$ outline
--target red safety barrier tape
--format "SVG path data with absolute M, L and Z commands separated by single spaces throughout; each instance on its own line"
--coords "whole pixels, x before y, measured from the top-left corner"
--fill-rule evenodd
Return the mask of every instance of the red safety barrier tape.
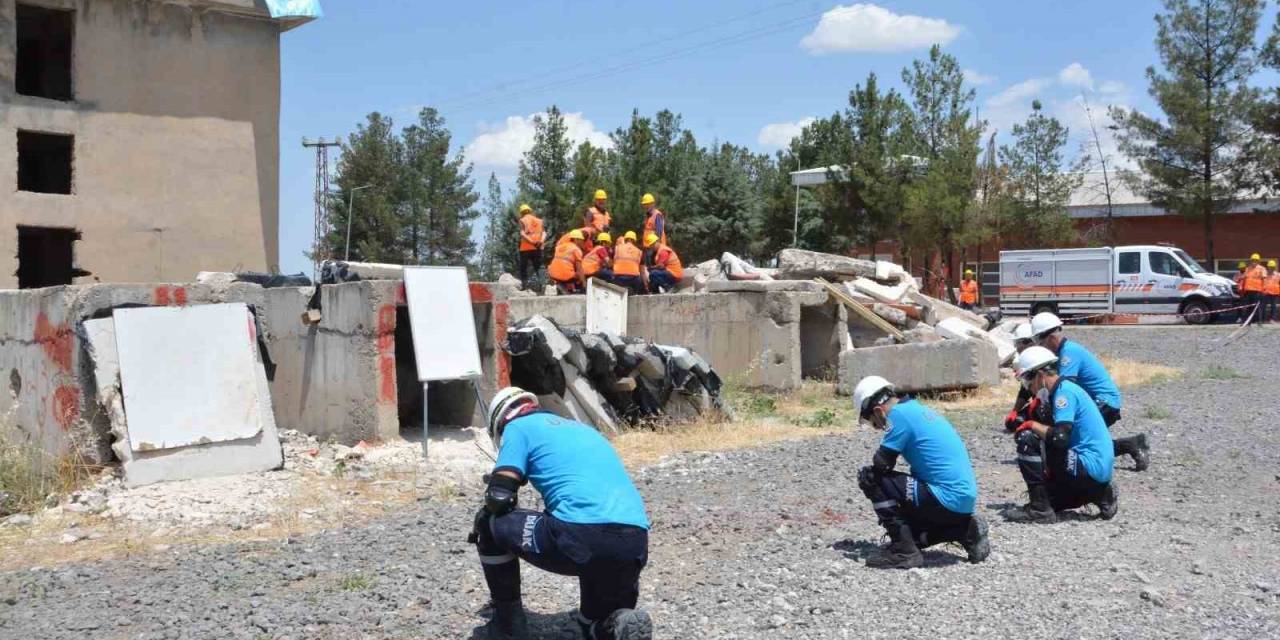
M 1181 317 L 1185 317 L 1191 314 L 1186 314 L 1178 312 L 1109 312 L 1096 314 L 1080 316 L 1071 316 L 1068 320 L 1076 321 L 1115 316 L 1147 316 L 1168 317 L 1172 316 Z M 1206 312 L 1210 315 L 1233 311 L 1256 308 L 1257 304 L 1245 304 L 1236 306 L 1213 310 Z

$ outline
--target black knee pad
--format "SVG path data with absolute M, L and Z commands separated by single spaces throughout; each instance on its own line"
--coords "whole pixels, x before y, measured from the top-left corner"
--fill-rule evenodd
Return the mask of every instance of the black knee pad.
M 879 487 L 880 473 L 870 466 L 864 466 L 859 471 L 857 478 L 858 485 L 868 499 L 873 499 L 882 493 Z
M 1037 454 L 1040 452 L 1041 440 L 1035 433 L 1030 430 L 1025 430 L 1017 435 L 1015 440 L 1017 452 L 1021 454 Z

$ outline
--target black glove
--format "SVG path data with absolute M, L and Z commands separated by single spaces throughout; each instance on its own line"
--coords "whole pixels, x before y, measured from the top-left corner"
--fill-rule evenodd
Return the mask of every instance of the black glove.
M 472 544 L 478 543 L 481 532 L 485 530 L 488 526 L 488 522 L 490 515 L 487 509 L 483 506 L 477 510 L 473 520 L 473 528 L 467 538 L 467 543 Z

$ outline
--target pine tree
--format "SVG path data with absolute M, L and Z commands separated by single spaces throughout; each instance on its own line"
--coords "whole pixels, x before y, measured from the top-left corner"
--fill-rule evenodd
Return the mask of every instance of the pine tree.
M 401 184 L 399 177 L 404 148 L 393 130 L 393 121 L 376 112 L 368 115 L 365 122 L 342 144 L 334 180 L 337 188 L 329 203 L 331 215 L 330 229 L 325 238 L 329 255 L 342 259 L 349 257 L 356 261 L 403 263 L 404 257 L 399 239 L 402 228 L 398 212 Z
M 1062 246 L 1075 238 L 1076 234 L 1066 210 L 1071 194 L 1083 181 L 1081 164 L 1068 165 L 1063 157 L 1063 149 L 1068 141 L 1069 130 L 1056 119 L 1043 113 L 1041 103 L 1037 100 L 1032 102 L 1032 112 L 1024 123 L 1014 125 L 1012 129 L 1014 144 L 1002 146 L 999 153 L 1001 159 L 1008 167 L 1009 222 L 1004 235 L 1009 243 L 1027 246 Z
M 488 182 L 487 193 L 482 205 L 483 213 L 486 220 L 486 230 L 478 267 L 478 276 L 485 281 L 494 281 L 503 273 L 515 273 L 517 268 L 519 235 L 518 211 L 512 203 L 503 199 L 501 186 L 495 174 L 491 173 Z
M 1119 149 L 1137 163 L 1141 171 L 1126 175 L 1131 186 L 1157 206 L 1202 221 L 1208 261 L 1214 261 L 1214 217 L 1230 209 L 1242 192 L 1255 188 L 1260 150 L 1255 141 L 1250 119 L 1255 118 L 1259 92 L 1248 84 L 1258 65 L 1254 36 L 1263 6 L 1262 0 L 1164 0 L 1165 13 L 1156 16 L 1157 31 L 1156 44 L 1162 68 L 1148 67 L 1149 93 L 1164 113 L 1164 118 L 1151 117 L 1134 110 L 1111 108 L 1111 116 L 1117 125 Z
M 468 262 L 475 249 L 475 244 L 470 238 L 471 224 L 480 214 L 472 208 L 478 199 L 471 181 L 472 166 L 466 163 L 461 151 L 449 159 L 451 135 L 435 108 L 423 108 L 419 114 L 419 121 L 402 132 L 404 159 L 401 169 L 403 197 L 401 212 L 405 219 L 403 241 L 410 264 L 447 265 L 462 265 Z
M 554 104 L 543 114 L 536 116 L 533 121 L 535 133 L 533 146 L 526 152 L 520 162 L 517 181 L 519 192 L 544 220 L 548 238 L 553 240 L 565 231 L 580 226 L 582 215 L 570 190 L 571 171 L 570 156 L 571 145 L 562 113 Z
M 698 190 L 694 198 L 694 207 L 696 214 L 689 216 L 681 233 L 682 258 L 689 263 L 716 257 L 724 251 L 744 253 L 750 250 L 750 232 L 758 217 L 759 200 L 753 192 L 753 187 L 746 165 L 750 153 L 726 143 L 719 146 L 715 153 L 708 157 L 706 170 L 702 174 Z

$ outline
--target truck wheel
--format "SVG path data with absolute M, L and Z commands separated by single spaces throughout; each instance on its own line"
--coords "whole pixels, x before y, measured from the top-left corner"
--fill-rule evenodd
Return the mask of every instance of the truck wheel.
M 1057 314 L 1057 306 L 1051 303 L 1039 303 L 1032 307 L 1031 314 L 1032 316 L 1044 312 L 1048 312 Z
M 1207 324 L 1212 318 L 1209 305 L 1205 302 L 1201 300 L 1193 300 L 1185 303 L 1181 308 L 1180 312 L 1188 324 L 1197 325 Z

